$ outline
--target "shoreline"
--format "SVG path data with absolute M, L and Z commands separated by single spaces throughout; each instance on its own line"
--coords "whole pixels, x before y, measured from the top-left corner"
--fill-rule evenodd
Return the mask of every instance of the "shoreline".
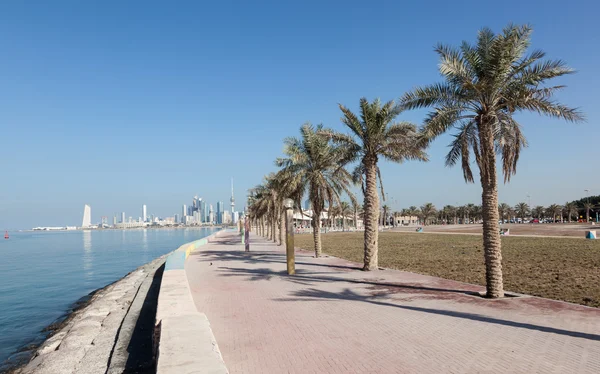
M 171 252 L 169 252 L 150 261 L 129 272 L 120 278 L 81 297 L 69 306 L 69 307 L 61 316 L 38 332 L 38 336 L 14 351 L 5 362 L 0 363 L 0 373 L 13 374 L 21 373 L 36 357 L 43 348 L 51 339 L 68 326 L 78 317 L 82 315 L 94 302 L 109 292 L 116 286 L 135 273 L 151 267 L 159 262 L 164 262 Z M 14 362 L 9 361 L 14 360 Z

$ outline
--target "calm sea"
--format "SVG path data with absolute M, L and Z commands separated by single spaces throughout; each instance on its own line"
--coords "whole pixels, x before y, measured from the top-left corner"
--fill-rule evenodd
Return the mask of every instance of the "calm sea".
M 191 228 L 180 229 L 113 230 L 53 232 L 11 232 L 8 241 L 0 237 L 0 373 L 4 364 L 10 363 L 23 357 L 15 352 L 25 346 L 42 342 L 45 336 L 41 331 L 51 323 L 64 316 L 74 302 L 91 292 L 117 280 L 138 267 L 162 255 L 174 250 L 182 244 L 208 236 L 214 231 L 210 229 Z

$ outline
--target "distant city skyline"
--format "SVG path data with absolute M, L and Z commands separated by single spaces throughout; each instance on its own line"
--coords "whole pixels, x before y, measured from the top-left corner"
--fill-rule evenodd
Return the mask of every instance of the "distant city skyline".
M 501 7 L 472 1 L 457 5 L 437 0 L 425 3 L 377 2 L 284 2 L 272 4 L 214 2 L 208 3 L 188 2 L 185 7 L 157 7 L 138 2 L 108 2 L 99 7 L 87 2 L 39 2 L 33 7 L 27 2 L 4 2 L 0 4 L 0 33 L 11 37 L 4 47 L 0 93 L 1 158 L 4 183 L 0 183 L 0 229 L 24 229 L 37 226 L 81 225 L 84 203 L 92 207 L 92 222 L 123 212 L 137 220 L 145 203 L 148 216 L 172 216 L 197 193 L 214 205 L 222 200 L 230 212 L 230 176 L 235 175 L 235 204 L 239 210 L 246 205 L 246 191 L 262 182 L 263 176 L 275 170 L 274 158 L 282 155 L 284 137 L 298 136 L 299 127 L 306 121 L 343 131 L 338 102 L 357 112 L 359 98 L 393 100 L 414 87 L 440 82 L 434 47 L 439 43 L 457 46 L 464 40 L 473 42 L 482 26 L 498 32 L 510 22 L 534 26 L 531 50 L 542 49 L 549 59 L 561 59 L 579 72 L 556 83 L 569 85 L 557 98 L 566 105 L 580 107 L 587 117 L 587 123 L 573 125 L 535 115 L 517 115 L 529 144 L 520 157 L 518 169 L 510 184 L 500 186 L 500 201 L 511 205 L 531 199 L 531 205 L 546 205 L 580 199 L 588 188 L 590 195 L 600 194 L 600 175 L 589 171 L 589 165 L 597 156 L 596 146 L 584 142 L 594 134 L 600 120 L 595 91 L 600 82 L 596 67 L 600 52 L 596 47 L 599 33 L 595 16 L 600 6 L 594 2 L 574 0 L 567 6 L 555 0 L 540 3 L 506 0 Z M 451 136 L 439 138 L 429 147 L 429 163 L 380 164 L 389 204 L 394 210 L 426 203 L 459 205 L 481 201 L 481 187 L 465 184 L 459 167 L 445 168 L 444 159 Z M 400 114 L 397 120 L 421 123 L 427 112 L 418 110 Z M 433 27 L 423 27 L 422 19 L 432 20 Z M 469 19 L 475 22 L 455 22 L 459 19 Z

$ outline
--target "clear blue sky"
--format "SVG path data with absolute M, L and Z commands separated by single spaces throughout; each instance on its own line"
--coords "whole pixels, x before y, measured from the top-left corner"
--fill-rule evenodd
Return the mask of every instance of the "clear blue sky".
M 142 204 L 147 204 L 149 213 L 166 216 L 176 213 L 197 194 L 213 202 L 229 199 L 229 179 L 234 176 L 238 207 L 245 199 L 247 189 L 260 182 L 263 175 L 274 169 L 273 159 L 281 154 L 283 137 L 297 134 L 300 124 L 309 121 L 342 130 L 337 102 L 356 109 L 360 97 L 394 99 L 413 87 L 438 81 L 437 58 L 432 49 L 439 42 L 456 45 L 463 40 L 473 41 L 479 28 L 486 26 L 498 31 L 509 22 L 534 25 L 533 47 L 545 50 L 550 58 L 562 58 L 580 72 L 561 81 L 570 87 L 559 96 L 568 105 L 582 107 L 589 122 L 575 125 L 531 115 L 521 116 L 530 145 L 521 158 L 518 173 L 510 185 L 500 187 L 501 200 L 513 204 L 531 195 L 532 205 L 558 203 L 582 197 L 586 188 L 600 195 L 600 174 L 595 170 L 599 80 L 597 72 L 600 34 L 597 24 L 598 5 L 591 1 L 503 1 L 501 6 L 483 1 L 463 2 L 431 1 L 412 4 L 396 1 L 199 2 L 107 1 L 5 1 L 0 4 L 0 158 L 2 167 L 0 189 L 0 228 L 27 228 L 39 225 L 80 225 L 84 203 L 91 204 L 93 221 L 125 210 L 127 216 L 139 217 Z M 449 138 L 442 137 L 431 146 L 429 164 L 382 164 L 383 178 L 394 209 L 430 202 L 438 205 L 480 202 L 479 185 L 465 185 L 459 168 L 447 169 L 442 165 Z M 425 112 L 404 113 L 401 119 L 420 123 Z

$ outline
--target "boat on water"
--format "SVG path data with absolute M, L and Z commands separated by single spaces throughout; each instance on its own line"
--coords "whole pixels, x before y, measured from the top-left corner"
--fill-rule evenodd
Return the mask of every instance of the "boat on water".
M 9 239 L 9 236 L 8 231 L 5 231 L 4 239 L 5 237 L 5 239 Z

